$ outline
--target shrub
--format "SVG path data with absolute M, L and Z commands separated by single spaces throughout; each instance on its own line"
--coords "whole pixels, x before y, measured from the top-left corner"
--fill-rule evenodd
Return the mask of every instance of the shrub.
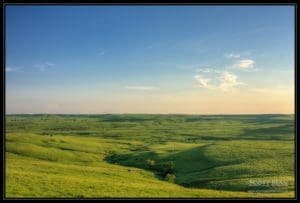
M 163 165 L 163 175 L 166 176 L 168 174 L 173 174 L 175 169 L 175 163 L 172 161 L 170 161 L 166 163 Z
M 168 173 L 167 175 L 166 173 L 165 179 L 167 182 L 174 183 L 176 176 L 173 174 Z
M 146 161 L 147 165 L 148 166 L 146 167 L 151 168 L 155 165 L 155 160 L 147 159 L 147 163 Z

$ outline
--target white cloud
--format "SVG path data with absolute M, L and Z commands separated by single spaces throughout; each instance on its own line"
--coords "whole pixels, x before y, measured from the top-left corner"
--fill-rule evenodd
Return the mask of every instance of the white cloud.
M 125 86 L 124 88 L 132 90 L 151 90 L 158 89 L 156 87 L 150 86 Z
M 239 69 L 246 70 L 250 68 L 253 68 L 255 63 L 256 62 L 250 59 L 246 59 L 244 60 L 240 60 L 233 66 L 239 68 Z
M 237 59 L 235 58 L 240 58 L 240 54 L 237 54 L 232 53 L 224 55 L 228 58 L 232 58 Z
M 46 62 L 44 63 L 35 65 L 35 66 L 39 71 L 43 71 L 47 70 L 47 69 L 52 67 L 56 65 L 55 64 L 50 62 Z
M 194 77 L 197 81 L 197 85 L 200 87 L 202 87 L 210 89 L 212 87 L 209 83 L 211 79 L 207 78 L 203 77 L 205 76 L 199 75 L 195 75 Z
M 7 67 L 5 68 L 6 72 L 23 72 L 21 69 L 16 67 L 16 68 L 11 67 Z
M 240 84 L 242 84 L 242 83 L 237 81 L 238 77 L 232 73 L 230 73 L 226 71 L 222 73 L 219 79 L 220 81 L 219 88 L 222 90 L 227 91 L 227 90 Z
M 227 91 L 241 84 L 243 84 L 242 83 L 238 81 L 238 76 L 235 75 L 235 74 L 225 71 L 219 71 L 218 73 L 218 77 L 213 78 L 209 78 L 202 75 L 195 75 L 194 77 L 196 80 L 198 88 L 199 87 L 208 89 L 212 90 L 216 90 Z

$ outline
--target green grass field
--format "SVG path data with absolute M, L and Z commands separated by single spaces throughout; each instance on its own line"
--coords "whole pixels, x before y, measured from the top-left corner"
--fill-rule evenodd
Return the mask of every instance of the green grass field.
M 294 198 L 294 115 L 229 115 L 225 116 L 167 115 L 108 115 L 6 115 L 5 152 L 6 150 L 5 189 L 7 198 L 33 197 L 65 197 L 78 198 L 91 197 L 95 198 L 118 197 L 164 197 L 231 198 Z

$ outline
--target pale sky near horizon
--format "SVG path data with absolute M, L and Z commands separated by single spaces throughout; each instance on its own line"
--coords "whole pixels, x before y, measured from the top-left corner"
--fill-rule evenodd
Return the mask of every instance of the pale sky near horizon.
M 6 113 L 89 113 L 170 113 L 203 114 L 233 114 L 294 113 L 294 6 L 289 6 L 6 6 L 5 26 L 6 42 Z

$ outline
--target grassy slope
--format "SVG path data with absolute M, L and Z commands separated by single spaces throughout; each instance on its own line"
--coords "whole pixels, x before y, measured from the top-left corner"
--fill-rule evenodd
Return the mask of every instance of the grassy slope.
M 7 116 L 6 153 L 6 197 L 13 197 L 183 197 L 293 197 L 293 124 L 291 116 L 268 115 L 256 116 L 153 116 L 133 115 L 71 116 L 49 116 L 42 115 L 38 116 Z M 262 189 L 258 187 L 249 188 L 249 180 L 283 180 L 289 182 L 288 186 L 279 188 L 290 191 L 279 193 L 248 193 L 248 189 Z M 155 175 L 160 169 L 160 165 L 170 160 L 175 162 L 175 184 L 160 180 L 159 176 Z M 150 158 L 156 160 L 156 169 L 147 169 L 145 162 Z M 114 153 L 114 164 L 107 162 Z

